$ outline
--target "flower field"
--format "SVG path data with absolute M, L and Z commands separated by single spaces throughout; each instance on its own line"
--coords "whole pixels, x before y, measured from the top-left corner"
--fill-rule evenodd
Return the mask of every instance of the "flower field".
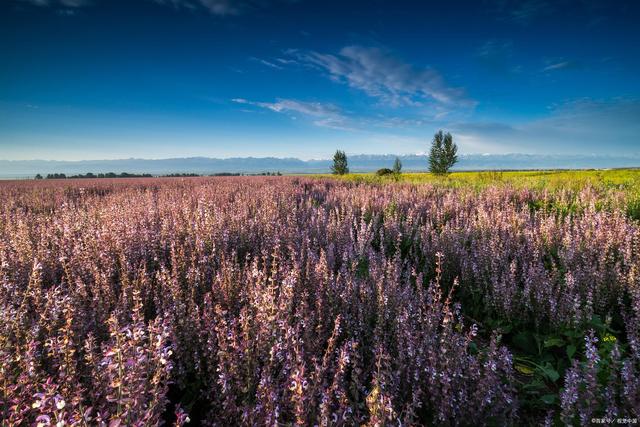
M 591 425 L 594 418 L 640 418 L 640 224 L 633 208 L 637 189 L 594 185 L 542 187 L 501 184 L 445 186 L 434 183 L 357 182 L 324 178 L 280 177 L 235 177 L 223 178 L 88 180 L 0 182 L 0 417 L 3 425 L 321 425 Z

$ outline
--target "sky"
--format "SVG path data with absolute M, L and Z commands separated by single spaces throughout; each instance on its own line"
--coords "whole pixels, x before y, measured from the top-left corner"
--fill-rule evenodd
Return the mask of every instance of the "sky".
M 63 160 L 192 157 L 273 157 L 328 158 L 337 148 L 352 154 L 411 154 L 427 152 L 433 134 L 439 129 L 451 132 L 461 154 L 493 153 L 636 155 L 640 153 L 640 1 L 607 0 L 340 1 L 292 0 L 0 0 L 0 160 L 41 159 Z

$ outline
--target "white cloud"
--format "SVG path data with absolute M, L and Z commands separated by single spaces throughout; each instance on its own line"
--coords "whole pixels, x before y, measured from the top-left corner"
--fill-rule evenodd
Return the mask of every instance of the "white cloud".
M 513 42 L 509 40 L 500 40 L 492 39 L 487 41 L 481 46 L 477 50 L 476 55 L 481 58 L 486 58 L 490 59 L 507 57 L 512 55 L 513 49 Z
M 546 0 L 489 0 L 489 4 L 493 3 L 494 9 L 497 14 L 501 19 L 511 21 L 521 25 L 525 27 L 541 17 L 546 16 L 554 12 L 555 8 L 554 3 Z
M 158 4 L 170 6 L 175 8 L 198 9 L 203 9 L 215 15 L 225 16 L 230 15 L 239 15 L 248 11 L 265 8 L 276 3 L 294 3 L 299 0 L 151 0 Z M 92 0 L 17 0 L 23 2 L 44 7 L 48 6 L 73 9 L 89 5 Z
M 558 61 L 560 62 L 555 62 L 551 63 L 542 69 L 543 72 L 572 68 L 576 67 L 577 64 L 573 61 Z
M 432 68 L 424 68 L 418 69 L 392 56 L 387 52 L 375 47 L 347 46 L 336 55 L 311 52 L 289 51 L 301 61 L 327 72 L 332 80 L 348 84 L 351 87 L 365 92 L 370 96 L 374 97 L 391 106 L 420 106 L 427 102 L 435 102 L 443 105 L 461 107 L 475 107 L 476 102 L 468 98 L 463 89 L 448 86 L 440 74 Z
M 85 0 L 59 0 L 60 4 L 61 4 L 66 7 L 80 7 L 85 6 L 89 3 Z
M 248 2 L 243 1 L 223 0 L 154 0 L 157 4 L 168 5 L 178 8 L 194 9 L 199 7 L 203 8 L 216 15 L 235 15 L 240 14 L 242 10 L 246 7 Z
M 294 118 L 301 115 L 311 119 L 314 125 L 328 128 L 344 130 L 353 130 L 350 126 L 351 119 L 344 115 L 338 107 L 332 104 L 316 102 L 307 102 L 289 99 L 277 99 L 276 102 L 258 102 L 240 98 L 236 98 L 231 101 L 240 104 L 250 105 L 270 110 L 274 112 L 286 114 Z
M 21 0 L 24 2 L 30 3 L 37 6 L 49 6 L 50 4 L 49 0 Z
M 495 72 L 510 74 L 515 74 L 522 71 L 522 66 L 513 63 L 514 57 L 514 45 L 511 40 L 499 39 L 489 39 L 476 50 L 475 57 L 482 65 Z
M 254 61 L 273 69 L 282 70 L 283 68 L 282 66 L 272 62 L 259 58 L 255 57 L 251 57 L 250 60 Z
M 526 0 L 521 2 L 520 1 L 516 8 L 512 9 L 510 14 L 513 20 L 524 25 L 541 16 L 550 14 L 552 10 L 551 4 L 543 0 Z
M 387 131 L 392 130 L 416 130 L 435 123 L 431 120 L 418 117 L 400 117 L 381 114 L 375 115 L 360 115 L 344 111 L 334 104 L 317 102 L 308 102 L 290 99 L 278 99 L 274 102 L 261 102 L 253 101 L 242 98 L 234 98 L 232 102 L 265 109 L 278 113 L 285 114 L 293 118 L 300 116 L 311 120 L 312 125 L 339 130 L 369 132 L 374 129 Z
M 157 4 L 170 5 L 177 8 L 183 8 L 193 9 L 202 8 L 213 14 L 222 16 L 233 15 L 239 15 L 248 11 L 258 9 L 265 8 L 274 3 L 292 3 L 297 0 L 154 0 Z
M 541 154 L 576 154 L 603 153 L 640 154 L 640 101 L 635 99 L 624 99 L 596 100 L 584 98 L 553 106 L 548 117 L 515 125 L 500 123 L 479 122 L 469 123 L 450 123 L 448 127 L 458 137 L 477 152 L 487 151 L 493 153 L 516 152 L 525 152 Z
M 88 0 L 20 0 L 24 2 L 30 3 L 36 6 L 58 6 L 70 8 L 76 8 L 86 6 L 89 4 Z

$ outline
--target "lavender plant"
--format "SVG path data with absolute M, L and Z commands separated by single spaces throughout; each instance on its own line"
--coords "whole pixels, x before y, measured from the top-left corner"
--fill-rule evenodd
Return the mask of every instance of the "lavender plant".
M 640 234 L 638 221 L 628 214 L 629 196 L 615 188 L 560 189 L 553 191 L 502 186 L 447 188 L 434 185 L 364 184 L 319 179 L 234 177 L 185 179 L 0 183 L 0 232 L 0 417 L 6 425 L 182 425 L 189 422 L 210 425 L 456 425 L 589 424 L 594 417 L 637 417 L 640 409 Z

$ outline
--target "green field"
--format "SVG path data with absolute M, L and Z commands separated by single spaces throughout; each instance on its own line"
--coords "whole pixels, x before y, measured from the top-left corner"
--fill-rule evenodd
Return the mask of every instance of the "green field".
M 493 185 L 509 185 L 518 188 L 527 188 L 539 190 L 549 190 L 568 189 L 579 190 L 588 185 L 597 189 L 612 189 L 636 192 L 640 189 L 640 169 L 617 169 L 613 170 L 561 170 L 539 171 L 503 171 L 454 172 L 446 176 L 440 176 L 429 173 L 402 173 L 398 178 L 394 176 L 378 176 L 374 173 L 354 173 L 337 177 L 337 178 L 354 182 L 385 183 L 397 181 L 420 184 L 427 183 L 449 187 L 475 187 L 482 188 Z M 321 177 L 336 176 L 326 174 L 322 175 L 315 175 Z
M 610 210 L 617 208 L 626 212 L 627 216 L 640 221 L 640 169 L 613 169 L 611 170 L 560 170 L 538 171 L 490 171 L 454 172 L 442 177 L 429 173 L 403 173 L 398 176 L 378 176 L 374 173 L 353 173 L 341 176 L 326 174 L 313 175 L 320 178 L 333 177 L 337 179 L 356 183 L 379 184 L 398 183 L 427 184 L 439 187 L 465 190 L 474 189 L 479 191 L 491 187 L 508 187 L 536 193 L 540 199 L 531 206 L 532 210 L 541 210 L 558 213 L 563 216 L 573 213 L 581 209 L 580 197 L 585 190 L 598 194 L 597 210 L 604 208 Z

